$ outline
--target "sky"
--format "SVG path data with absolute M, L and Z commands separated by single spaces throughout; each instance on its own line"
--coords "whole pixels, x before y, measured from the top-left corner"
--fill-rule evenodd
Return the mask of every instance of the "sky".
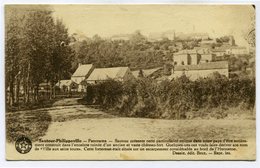
M 134 32 L 139 29 L 143 35 L 148 35 L 151 33 L 158 33 L 170 30 L 175 30 L 175 32 L 191 33 L 193 32 L 208 33 L 212 38 L 228 35 L 234 35 L 237 44 L 242 45 L 248 45 L 244 39 L 244 34 L 249 30 L 252 23 L 251 19 L 255 12 L 253 7 L 249 5 L 171 5 L 53 5 L 54 12 L 54 16 L 63 20 L 64 24 L 68 27 L 70 34 L 75 33 L 82 33 L 89 37 L 97 34 L 103 37 L 109 37 L 116 34 L 129 34 Z

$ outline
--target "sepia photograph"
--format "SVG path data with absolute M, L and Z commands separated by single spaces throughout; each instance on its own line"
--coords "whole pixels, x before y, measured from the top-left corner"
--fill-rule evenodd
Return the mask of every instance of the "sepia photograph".
M 6 160 L 13 160 L 256 160 L 256 105 L 255 60 L 256 56 L 255 33 L 255 5 L 251 4 L 236 5 L 232 4 L 189 5 L 167 4 L 112 4 L 94 5 L 86 4 L 56 5 L 52 4 L 36 5 L 8 4 L 4 8 L 5 84 L 5 102 Z

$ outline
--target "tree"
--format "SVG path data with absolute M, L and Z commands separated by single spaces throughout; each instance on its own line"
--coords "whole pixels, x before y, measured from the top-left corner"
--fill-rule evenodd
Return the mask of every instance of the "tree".
M 44 82 L 48 83 L 53 76 L 52 69 L 53 61 L 53 55 L 55 47 L 55 37 L 54 39 L 55 33 L 54 29 L 55 27 L 54 20 L 52 17 L 52 11 L 45 9 L 41 10 L 37 10 L 29 13 L 29 16 L 27 20 L 25 25 L 26 29 L 25 30 L 27 50 L 28 56 L 26 64 L 28 68 L 27 72 L 28 78 L 26 83 L 27 87 L 27 96 L 29 96 L 30 92 L 34 93 L 33 99 L 38 102 L 38 88 L 40 83 Z
M 14 10 L 16 9 L 12 9 L 8 7 L 6 7 L 6 24 L 5 28 L 6 32 L 5 37 L 5 56 L 6 66 L 5 64 L 6 70 L 6 90 L 8 90 L 7 95 L 7 101 L 11 106 L 19 100 L 19 91 L 17 94 L 17 89 L 18 91 L 20 86 L 20 82 L 21 62 L 22 64 L 21 58 L 23 54 L 22 46 L 24 37 L 22 26 L 25 18 L 23 13 L 19 13 Z
M 7 87 L 9 91 L 10 99 L 9 104 L 12 105 L 14 101 L 14 90 L 16 91 L 17 99 L 19 101 L 20 84 L 22 84 L 24 92 L 24 102 L 30 102 L 31 100 L 38 101 L 38 87 L 41 82 L 51 82 L 51 89 L 57 81 L 63 77 L 70 69 L 70 60 L 72 52 L 68 45 L 69 39 L 67 30 L 60 20 L 55 21 L 52 15 L 52 10 L 47 6 L 36 7 L 20 6 L 12 6 L 6 9 L 7 16 L 6 29 L 6 67 L 7 73 L 6 77 Z M 50 91 L 52 97 L 52 88 Z M 29 96 L 33 94 L 33 97 Z
M 52 88 L 50 96 L 53 96 L 54 90 L 55 92 L 54 86 L 56 82 L 62 79 L 70 77 L 71 61 L 71 56 L 73 53 L 71 49 L 68 45 L 70 41 L 70 39 L 68 35 L 68 30 L 62 22 L 61 20 L 57 19 L 56 20 L 53 31 L 54 35 L 53 40 L 53 51 L 49 59 L 49 65 L 50 69 L 48 69 L 48 74 L 46 77 L 47 81 L 50 81 L 51 87 Z

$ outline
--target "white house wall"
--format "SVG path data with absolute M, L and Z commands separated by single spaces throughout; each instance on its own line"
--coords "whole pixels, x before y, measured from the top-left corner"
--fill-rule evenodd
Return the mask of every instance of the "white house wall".
M 178 64 L 176 65 L 182 65 L 182 61 L 184 64 L 184 65 L 188 65 L 188 55 L 186 54 L 182 54 L 184 55 L 174 55 L 174 59 L 173 57 L 174 61 L 175 62 Z
M 198 63 L 198 55 L 196 54 L 190 54 L 191 60 L 191 65 L 197 65 Z
M 185 75 L 192 80 L 195 80 L 201 77 L 203 77 L 201 78 L 207 77 L 213 74 L 214 72 L 218 72 L 219 74 L 224 75 L 228 77 L 228 69 L 214 69 L 212 70 L 193 70 L 185 71 Z M 184 71 L 174 71 L 174 77 L 179 77 L 183 75 L 184 73 Z
M 79 84 L 86 78 L 84 77 L 71 77 L 71 80 L 76 83 Z
M 201 57 L 201 62 L 208 62 L 206 61 L 210 62 L 213 61 L 213 55 L 211 54 L 202 54 Z
M 86 88 L 82 85 L 80 83 L 85 80 L 85 77 L 71 77 L 71 80 L 76 83 L 78 84 L 78 92 L 84 91 L 85 89 Z

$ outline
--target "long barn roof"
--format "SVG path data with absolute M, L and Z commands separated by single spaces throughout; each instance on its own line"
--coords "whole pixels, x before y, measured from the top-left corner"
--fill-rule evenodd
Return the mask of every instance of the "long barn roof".
M 87 81 L 96 81 L 100 80 L 115 79 L 123 78 L 129 68 L 127 67 L 115 67 L 111 68 L 97 68 L 93 70 L 93 71 L 87 79 Z

